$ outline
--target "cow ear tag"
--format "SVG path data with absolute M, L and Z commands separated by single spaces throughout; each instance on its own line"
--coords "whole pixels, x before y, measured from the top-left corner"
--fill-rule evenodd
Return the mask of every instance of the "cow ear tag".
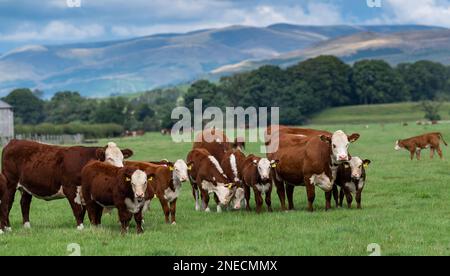
M 128 177 L 126 177 L 125 180 L 127 182 L 131 182 L 131 179 Z
M 172 171 L 174 170 L 174 167 L 173 166 L 169 166 L 169 170 Z
M 231 183 L 227 185 L 227 188 L 230 189 L 232 188 L 233 184 Z
M 347 164 L 344 164 L 345 169 L 346 168 L 347 168 L 351 167 Z
M 152 181 L 153 179 L 153 177 L 149 177 L 148 180 L 148 181 Z
M 272 168 L 276 168 L 277 166 L 277 164 L 275 163 L 271 165 Z
M 364 163 L 363 166 L 364 168 L 368 168 L 369 165 L 366 163 Z
M 192 165 L 189 165 L 188 168 L 189 171 L 192 170 Z

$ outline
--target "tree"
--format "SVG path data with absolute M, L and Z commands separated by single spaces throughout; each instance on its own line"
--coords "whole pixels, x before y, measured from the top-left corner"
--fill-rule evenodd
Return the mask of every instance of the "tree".
M 43 122 L 45 118 L 44 109 L 44 101 L 35 96 L 31 90 L 23 88 L 25 89 L 18 89 L 14 90 L 7 96 L 2 100 L 13 106 L 16 118 L 18 123 L 29 124 L 37 124 Z
M 124 125 L 127 118 L 127 114 L 129 110 L 127 108 L 128 103 L 126 99 L 121 97 L 115 97 L 103 100 L 95 111 L 93 118 L 95 123 L 114 123 Z
M 425 112 L 425 114 L 424 118 L 430 120 L 430 121 L 434 121 L 441 120 L 441 116 L 439 115 L 439 111 L 441 107 L 442 103 L 441 102 L 431 101 L 422 101 L 420 105 L 421 110 Z
M 62 92 L 57 92 L 52 98 L 46 105 L 47 121 L 57 124 L 65 124 L 70 122 L 79 121 L 83 121 L 88 122 L 92 117 L 92 115 L 96 108 L 96 101 L 84 98 L 77 92 L 67 91 Z
M 227 102 L 226 96 L 222 93 L 220 91 L 217 85 L 206 80 L 199 80 L 192 84 L 185 96 L 185 104 L 193 113 L 194 107 L 194 99 L 202 99 L 203 111 L 208 107 L 218 107 L 222 109 L 226 106 Z
M 353 90 L 357 99 L 357 104 L 368 104 L 387 103 L 405 101 L 409 99 L 408 91 L 405 88 L 405 83 L 398 73 L 387 63 L 381 60 L 365 60 L 354 63 L 353 70 L 351 81 L 352 79 Z

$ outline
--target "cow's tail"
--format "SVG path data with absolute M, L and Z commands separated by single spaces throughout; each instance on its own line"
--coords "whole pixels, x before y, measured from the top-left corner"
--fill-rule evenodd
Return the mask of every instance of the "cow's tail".
M 441 139 L 445 146 L 449 146 L 448 145 L 444 139 L 443 135 L 441 134 L 443 133 L 439 133 L 439 135 Z

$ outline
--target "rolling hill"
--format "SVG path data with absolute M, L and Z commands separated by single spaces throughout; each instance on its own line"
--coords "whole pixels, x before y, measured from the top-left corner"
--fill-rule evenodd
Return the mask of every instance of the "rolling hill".
M 347 61 L 381 54 L 398 53 L 392 59 L 398 61 L 409 60 L 418 52 L 408 51 L 408 55 L 398 51 L 405 46 L 398 39 L 412 39 L 407 36 L 433 37 L 434 39 L 417 57 L 442 60 L 446 55 L 449 48 L 449 31 L 443 28 L 411 25 L 407 26 L 301 26 L 285 24 L 278 24 L 265 27 L 233 26 L 217 29 L 200 30 L 183 34 L 162 34 L 117 41 L 56 45 L 29 45 L 7 52 L 0 56 L 0 97 L 15 88 L 22 87 L 44 90 L 44 97 L 49 97 L 58 90 L 76 90 L 85 96 L 98 97 L 142 91 L 157 87 L 184 83 L 202 77 L 216 76 L 255 68 L 263 64 L 287 65 L 315 55 L 333 53 L 344 57 Z M 423 47 L 423 39 L 410 40 L 410 48 Z M 384 47 L 379 47 L 372 41 L 385 39 Z M 363 45 L 369 43 L 368 47 L 357 47 L 353 50 L 355 41 Z

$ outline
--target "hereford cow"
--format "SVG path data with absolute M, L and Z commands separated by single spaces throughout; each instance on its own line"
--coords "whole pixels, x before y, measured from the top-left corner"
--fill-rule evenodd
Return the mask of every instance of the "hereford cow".
M 149 205 L 154 196 L 158 197 L 165 216 L 165 222 L 169 223 L 176 224 L 176 203 L 180 193 L 182 182 L 185 182 L 188 178 L 188 165 L 182 160 L 178 160 L 174 163 L 168 162 L 169 161 L 147 162 L 126 161 L 124 165 L 129 166 L 136 167 L 147 173 L 153 173 L 155 176 L 154 181 L 151 182 L 149 196 L 146 200 L 146 204 Z M 147 208 L 143 209 L 145 213 Z
M 294 135 L 286 134 L 280 136 L 280 146 L 277 152 L 267 154 L 268 160 L 279 160 L 276 170 L 275 182 L 283 210 L 285 210 L 285 188 L 283 184 L 286 183 L 286 191 L 290 210 L 294 208 L 293 199 L 294 188 L 297 184 L 306 186 L 308 201 L 308 210 L 313 212 L 313 204 L 315 197 L 315 186 L 318 186 L 326 192 L 326 209 L 328 210 L 331 206 L 331 192 L 336 175 L 338 165 L 351 159 L 348 150 L 349 144 L 355 141 L 359 138 L 359 134 L 354 134 L 347 136 L 343 131 L 339 130 L 331 135 L 323 134 L 319 136 L 314 136 L 300 138 Z M 289 142 L 290 139 L 298 139 L 296 143 Z M 283 144 L 288 144 L 288 146 L 283 146 Z
M 193 145 L 193 149 L 202 148 L 206 149 L 213 156 L 218 160 L 223 160 L 224 156 L 226 152 L 232 149 L 241 149 L 245 148 L 245 142 L 240 138 L 236 138 L 234 142 L 230 142 L 228 138 L 225 133 L 215 128 L 211 129 L 207 129 L 198 134 L 195 139 Z
M 361 195 L 365 184 L 366 178 L 366 169 L 371 162 L 371 161 L 367 159 L 363 160 L 359 157 L 353 156 L 350 161 L 339 165 L 338 167 L 336 179 L 333 188 L 333 196 L 337 206 L 342 207 L 344 195 L 345 194 L 346 199 L 348 208 L 351 208 L 352 201 L 353 199 L 352 194 L 354 194 L 356 199 L 358 209 L 361 209 Z M 338 199 L 338 187 L 340 187 L 339 198 L 339 202 Z
M 117 208 L 121 227 L 121 233 L 124 234 L 128 231 L 130 220 L 134 217 L 138 234 L 143 233 L 142 222 L 142 214 L 145 204 L 145 200 L 148 196 L 147 184 L 153 180 L 154 174 L 148 174 L 141 170 L 129 166 L 121 167 L 116 167 L 106 163 L 98 161 L 92 161 L 83 168 L 81 173 L 82 179 L 82 193 L 91 224 L 95 226 L 100 225 L 103 211 L 103 208 Z
M 233 198 L 230 205 L 233 209 L 237 210 L 241 208 L 243 200 L 245 203 L 244 193 L 244 189 L 242 181 L 241 169 L 246 157 L 240 148 L 234 149 L 234 148 L 227 151 L 224 156 L 221 162 L 221 166 L 224 172 L 228 179 L 232 180 L 237 188 Z M 218 201 L 217 196 L 215 196 L 216 203 Z
M 115 143 L 110 143 L 105 147 L 84 147 L 80 146 L 70 147 L 63 147 L 43 144 L 35 142 L 18 140 L 12 140 L 4 149 L 2 155 L 2 172 L 7 180 L 7 193 L 8 209 L 6 219 L 7 223 L 7 227 L 10 227 L 9 218 L 9 213 L 12 207 L 16 189 L 19 188 L 22 192 L 21 205 L 24 227 L 30 227 L 29 214 L 32 196 L 46 200 L 60 199 L 66 197 L 70 204 L 74 215 L 77 221 L 77 227 L 79 230 L 83 229 L 82 217 L 84 213 L 84 208 L 75 202 L 79 200 L 79 195 L 81 183 L 81 170 L 89 161 L 96 160 L 104 161 L 115 166 L 122 166 L 123 159 L 132 156 L 133 152 L 129 149 L 121 151 Z
M 434 133 L 428 133 L 423 135 L 401 140 L 396 141 L 395 150 L 399 150 L 403 148 L 409 151 L 411 160 L 415 159 L 414 158 L 414 154 L 416 154 L 417 160 L 420 160 L 421 152 L 422 149 L 430 148 L 430 157 L 432 160 L 436 149 L 441 159 L 443 159 L 443 154 L 440 146 L 441 140 L 447 147 L 447 144 L 443 137 L 441 133 L 437 132 Z
M 0 172 L 0 234 L 3 234 L 3 229 L 4 231 L 7 225 L 6 221 L 7 207 L 7 203 L 6 199 L 7 193 L 6 178 Z
M 221 212 L 221 205 L 225 206 L 229 204 L 233 197 L 236 190 L 235 184 L 228 179 L 219 163 L 220 162 L 205 149 L 194 149 L 188 154 L 187 159 L 188 163 L 192 163 L 192 168 L 189 172 L 189 177 L 191 182 L 193 194 L 195 201 L 195 209 L 200 211 L 199 198 L 199 189 L 201 193 L 202 205 L 202 209 L 209 213 L 210 210 L 208 206 L 209 200 L 209 193 L 214 193 L 218 196 L 219 204 L 216 211 Z
M 270 161 L 266 158 L 262 158 L 251 155 L 245 159 L 242 168 L 242 177 L 244 184 L 246 204 L 246 208 L 250 211 L 250 206 L 249 202 L 250 198 L 250 188 L 252 188 L 254 192 L 255 196 L 256 208 L 256 212 L 260 213 L 262 208 L 263 202 L 263 193 L 265 196 L 265 201 L 269 212 L 272 212 L 271 201 L 271 195 L 273 183 L 273 177 L 272 168 L 276 168 L 278 161 L 272 160 Z

